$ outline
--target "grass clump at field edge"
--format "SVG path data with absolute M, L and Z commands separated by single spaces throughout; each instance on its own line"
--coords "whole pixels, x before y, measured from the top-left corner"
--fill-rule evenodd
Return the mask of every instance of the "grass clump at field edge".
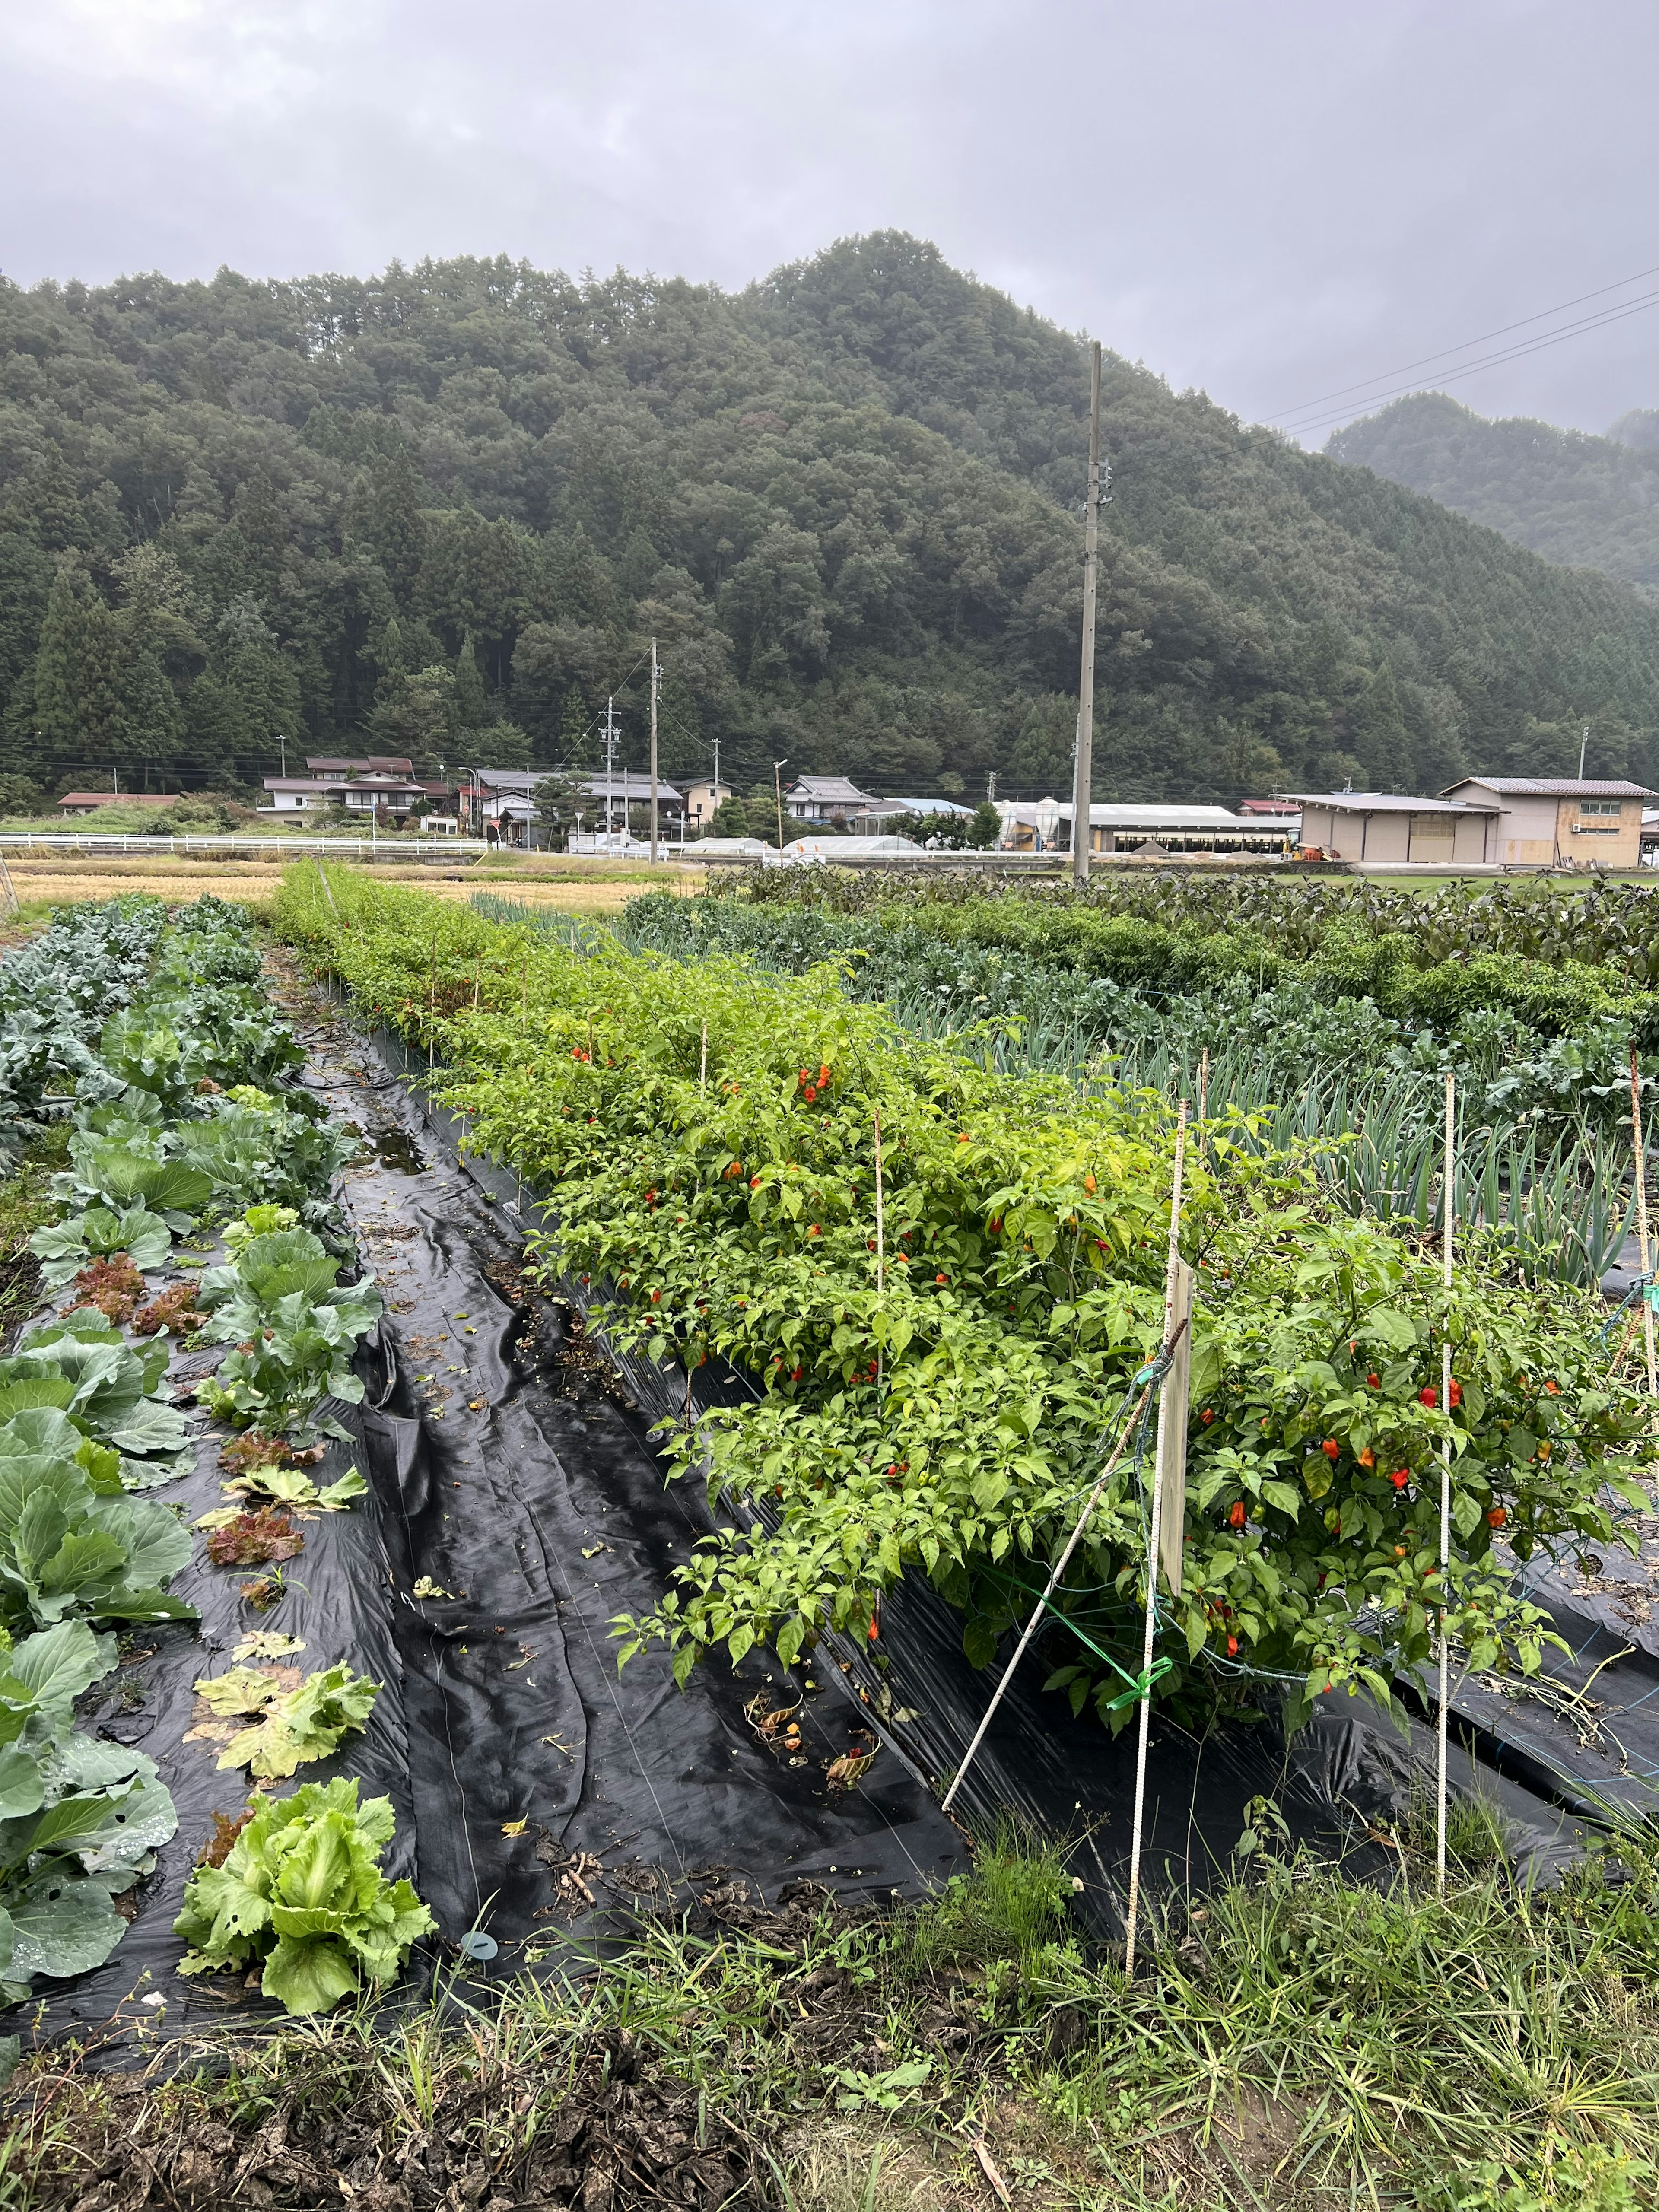
M 150 2185 L 177 2202 L 333 2203 L 339 2179 L 380 2212 L 454 2203 L 623 2209 L 653 2203 L 876 2212 L 991 2200 L 984 2150 L 1012 2197 L 1034 2207 L 1195 2208 L 1407 2204 L 1435 2212 L 1630 2212 L 1651 2200 L 1659 2168 L 1658 1866 L 1648 1844 L 1587 1863 L 1556 1892 L 1526 1893 L 1496 1864 L 1457 1869 L 1443 1904 L 1414 1858 L 1387 1892 L 1356 1887 L 1310 1861 L 1270 1858 L 1160 1928 L 1137 1984 L 1085 1954 L 1068 1917 L 1072 1882 L 1052 1854 L 1024 1855 L 1003 1842 L 932 1905 L 889 1919 L 845 1916 L 811 1893 L 774 1911 L 717 1900 L 704 1924 L 647 1923 L 603 1968 L 519 1985 L 489 2009 L 440 2002 L 390 2025 L 365 2014 L 203 2048 L 195 2072 L 158 2053 L 148 2073 L 111 2078 L 61 2047 L 21 2069 L 12 2087 L 3 2179 L 19 2205 L 115 2207 Z

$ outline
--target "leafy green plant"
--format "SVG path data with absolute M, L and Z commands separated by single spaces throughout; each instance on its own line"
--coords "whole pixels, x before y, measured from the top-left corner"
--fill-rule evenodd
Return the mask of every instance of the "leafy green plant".
M 46 1407 L 15 1413 L 0 1426 L 0 1621 L 9 1629 L 32 1625 L 44 1628 L 70 1619 L 140 1620 L 195 1618 L 195 1607 L 166 1593 L 165 1586 L 190 1560 L 191 1538 L 168 1508 L 128 1497 L 122 1490 L 119 1456 L 82 1437 L 62 1411 Z
M 380 1687 L 341 1664 L 317 1672 L 296 1682 L 290 1670 L 237 1666 L 222 1676 L 200 1679 L 194 1686 L 207 1707 L 220 1721 L 246 1717 L 248 1723 L 232 1735 L 216 1764 L 222 1769 L 243 1767 L 263 1778 L 283 1778 L 333 1752 L 348 1732 L 363 1728 Z
M 44 1262 L 41 1272 L 44 1286 L 51 1292 L 61 1288 L 94 1258 L 125 1252 L 141 1273 L 153 1272 L 166 1264 L 173 1236 L 167 1221 L 139 1205 L 118 1212 L 102 1206 L 91 1207 L 60 1224 L 40 1228 L 30 1236 L 29 1249 Z
M 214 1188 L 208 1175 L 176 1159 L 161 1157 L 153 1150 L 140 1151 L 133 1142 L 86 1134 L 71 1142 L 71 1167 L 53 1180 L 54 1194 L 62 1202 L 88 1210 L 100 1208 L 117 1214 L 138 1209 L 160 1217 L 174 1234 L 185 1232 L 211 1201 Z
M 87 1434 L 116 1448 L 121 1455 L 121 1471 L 127 1487 L 141 1489 L 173 1479 L 182 1470 L 181 1455 L 187 1455 L 191 1434 L 183 1413 L 157 1394 L 165 1389 L 168 1356 L 164 1344 L 152 1343 L 139 1351 L 127 1345 L 120 1331 L 96 1312 L 82 1308 L 26 1331 L 15 1357 L 0 1359 L 0 1417 L 27 1406 L 57 1406 Z
M 356 1499 L 368 1494 L 368 1485 L 355 1465 L 334 1482 L 319 1487 L 301 1468 L 271 1464 L 253 1467 L 222 1486 L 228 1493 L 307 1511 L 337 1512 L 348 1510 Z
M 337 1779 L 325 1784 L 303 1784 L 289 1797 L 261 1802 L 219 1867 L 199 1866 L 191 1877 L 175 1929 L 191 1947 L 178 1971 L 190 1974 L 262 1966 L 261 1990 L 295 2015 L 324 2011 L 364 1988 L 383 1987 L 397 1978 L 414 1942 L 435 1929 L 431 1915 L 406 1881 L 388 1883 L 379 1870 L 381 1853 L 396 1832 L 391 1801 L 373 1798 L 360 1805 L 356 1779 Z
M 113 1641 L 75 1621 L 18 1640 L 0 1636 L 0 1992 L 9 2002 L 23 1997 L 36 1976 L 64 1977 L 103 1964 L 120 1942 L 128 1924 L 111 1902 L 153 1864 L 154 1853 L 177 1829 L 174 1806 L 151 1760 L 141 1753 L 77 1732 L 70 1726 L 74 1700 L 114 1664 Z
M 364 1387 L 349 1365 L 356 1344 L 374 1325 L 382 1309 L 380 1296 L 368 1278 L 348 1287 L 336 1285 L 340 1265 L 308 1230 L 288 1228 L 246 1238 L 230 1265 L 210 1269 L 202 1277 L 198 1304 L 211 1316 L 203 1332 L 212 1341 L 236 1341 L 213 1381 L 198 1387 L 197 1396 L 210 1413 L 240 1427 L 257 1425 L 265 1436 L 290 1435 L 308 1443 L 319 1435 L 348 1436 L 343 1424 L 319 1415 L 321 1402 L 330 1395 L 348 1403 L 361 1402 Z

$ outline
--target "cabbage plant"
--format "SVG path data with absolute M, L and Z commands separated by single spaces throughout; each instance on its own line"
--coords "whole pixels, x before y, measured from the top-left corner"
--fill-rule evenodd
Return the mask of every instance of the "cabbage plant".
M 0 1997 L 11 2003 L 27 1996 L 34 1976 L 67 1977 L 102 1965 L 122 1939 L 128 1924 L 111 1902 L 153 1867 L 155 1850 L 176 1832 L 177 1813 L 153 1761 L 139 1752 L 77 1732 L 71 1726 L 74 1700 L 115 1664 L 114 1638 L 97 1636 L 82 1622 L 66 1622 L 15 1643 L 0 1634 Z M 0 2051 L 0 2064 L 15 2057 L 15 2045 Z
M 213 1340 L 234 1342 L 213 1381 L 198 1387 L 198 1398 L 216 1418 L 311 1443 L 320 1433 L 347 1438 L 349 1431 L 319 1411 L 326 1397 L 360 1403 L 365 1389 L 350 1365 L 356 1342 L 373 1328 L 381 1311 L 380 1296 L 369 1279 L 346 1287 L 337 1285 L 340 1263 L 309 1231 L 292 1227 L 246 1239 L 232 1263 L 204 1273 L 197 1304 L 211 1316 L 203 1333 Z

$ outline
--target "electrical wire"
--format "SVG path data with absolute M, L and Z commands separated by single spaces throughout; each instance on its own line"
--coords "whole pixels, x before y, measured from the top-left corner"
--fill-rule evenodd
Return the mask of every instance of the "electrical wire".
M 1366 389 L 1369 386 L 1463 352 L 1577 306 L 1659 273 L 1658 264 L 1539 313 L 1468 341 L 1435 352 L 1346 387 L 1340 387 L 1267 418 L 1274 423 L 1283 422 L 1325 405 L 1328 402 Z
M 1659 305 L 1659 291 L 1649 297 L 1592 324 L 1571 328 L 1533 343 L 1498 355 L 1437 380 L 1437 384 L 1450 384 L 1500 365 L 1521 360 L 1592 329 L 1599 329 Z M 1345 408 L 1309 422 L 1292 426 L 1291 434 L 1301 435 L 1350 421 L 1356 410 Z M 1426 388 L 1420 381 L 1376 395 L 1366 405 L 1380 405 L 1395 398 Z
M 1431 381 L 1435 385 L 1455 385 L 1468 376 L 1476 376 L 1514 361 L 1524 361 L 1534 354 L 1543 354 L 1569 338 L 1582 338 L 1588 330 L 1605 330 L 1612 323 L 1622 323 L 1632 314 L 1644 314 L 1659 303 L 1659 291 L 1594 321 L 1565 330 L 1530 345 L 1521 345 L 1470 365 Z M 1393 392 L 1380 392 L 1358 407 L 1341 407 L 1311 422 L 1285 425 L 1288 435 L 1304 438 L 1310 432 L 1347 422 L 1369 407 L 1378 407 L 1410 392 L 1421 392 L 1428 386 L 1423 383 L 1396 385 Z

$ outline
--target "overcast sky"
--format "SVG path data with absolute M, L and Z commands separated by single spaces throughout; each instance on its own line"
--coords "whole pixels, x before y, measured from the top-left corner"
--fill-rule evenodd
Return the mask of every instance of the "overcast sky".
M 1254 420 L 1273 419 L 1364 378 L 1399 383 L 1386 373 L 1659 264 L 1659 7 L 1642 0 L 12 0 L 0 13 L 0 266 L 20 283 L 155 269 L 182 277 L 228 264 L 253 276 L 374 270 L 392 257 L 507 252 L 544 266 L 648 269 L 734 287 L 842 236 L 890 225 L 933 238 L 954 263 Z M 1659 406 L 1659 307 L 1445 386 L 1486 414 L 1523 413 L 1598 431 L 1631 406 Z M 1511 336 L 1510 343 L 1659 289 L 1659 272 Z

